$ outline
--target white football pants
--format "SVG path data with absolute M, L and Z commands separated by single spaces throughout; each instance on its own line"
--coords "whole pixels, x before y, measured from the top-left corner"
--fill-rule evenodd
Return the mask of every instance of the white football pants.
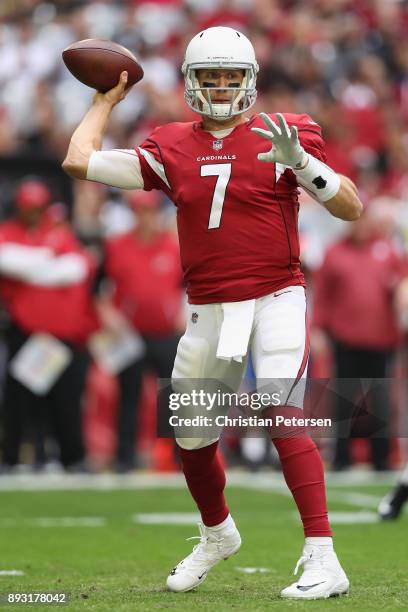
M 251 350 L 258 392 L 269 391 L 269 386 L 275 390 L 277 381 L 281 381 L 280 388 L 285 388 L 285 395 L 282 399 L 282 405 L 288 404 L 301 407 L 303 402 L 304 384 L 296 384 L 306 378 L 309 347 L 306 320 L 306 303 L 304 287 L 292 286 L 256 300 L 254 317 L 248 350 Z M 194 305 L 188 304 L 188 313 L 187 328 L 179 343 L 172 376 L 173 388 L 177 385 L 177 379 L 199 379 L 203 381 L 210 379 L 225 381 L 230 391 L 237 392 L 246 370 L 246 358 L 241 362 L 218 359 L 216 355 L 223 315 L 221 304 Z M 176 438 L 177 442 L 182 448 L 191 450 L 208 446 L 219 438 L 198 438 Z

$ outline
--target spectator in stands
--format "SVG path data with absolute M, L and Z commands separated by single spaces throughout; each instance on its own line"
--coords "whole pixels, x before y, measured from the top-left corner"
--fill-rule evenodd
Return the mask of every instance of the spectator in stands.
M 5 336 L 8 353 L 8 361 L 3 402 L 3 432 L 4 438 L 3 463 L 7 469 L 20 462 L 20 447 L 24 437 L 26 427 L 30 422 L 37 442 L 37 462 L 42 463 L 45 459 L 41 447 L 43 436 L 52 433 L 59 445 L 61 463 L 68 470 L 80 469 L 85 456 L 81 423 L 81 400 L 88 364 L 86 341 L 96 324 L 96 315 L 92 306 L 92 276 L 94 267 L 90 258 L 79 245 L 67 223 L 55 218 L 54 209 L 50 208 L 51 195 L 46 185 L 38 180 L 27 180 L 18 187 L 15 198 L 16 215 L 0 225 L 0 294 L 8 313 L 10 321 Z M 31 346 L 30 357 L 24 361 L 21 349 Z M 46 333 L 46 347 L 42 343 Z
M 182 326 L 183 295 L 178 243 L 172 233 L 162 229 L 159 210 L 160 196 L 155 192 L 139 192 L 131 192 L 129 203 L 136 216 L 136 227 L 127 233 L 106 240 L 103 271 L 99 283 L 99 309 L 104 327 L 120 333 L 130 328 L 142 336 L 145 349 L 144 355 L 129 365 L 119 373 L 120 395 L 118 413 L 117 469 L 120 473 L 135 468 L 135 441 L 137 429 L 137 412 L 141 391 L 144 371 L 150 369 L 161 379 L 170 378 Z M 158 430 L 163 435 L 173 436 L 165 408 L 158 408 Z M 157 443 L 169 454 L 168 461 L 173 462 L 173 440 L 163 439 Z M 103 290 L 102 277 L 112 282 L 112 293 Z
M 401 338 L 395 307 L 395 299 L 398 289 L 407 273 L 406 259 L 397 249 L 390 236 L 395 225 L 395 201 L 380 199 L 372 202 L 358 221 L 352 225 L 350 234 L 329 248 L 322 265 L 315 275 L 314 313 L 313 320 L 315 345 L 324 346 L 326 333 L 332 341 L 336 373 L 338 379 L 336 415 L 337 419 L 337 436 L 334 463 L 335 469 L 345 469 L 351 465 L 349 437 L 353 432 L 358 415 L 352 403 L 362 389 L 358 382 L 349 379 L 383 379 L 390 375 L 390 363 Z M 369 411 L 375 418 L 370 420 L 373 435 L 370 439 L 373 465 L 376 470 L 388 469 L 390 404 L 388 391 L 380 384 L 371 393 Z

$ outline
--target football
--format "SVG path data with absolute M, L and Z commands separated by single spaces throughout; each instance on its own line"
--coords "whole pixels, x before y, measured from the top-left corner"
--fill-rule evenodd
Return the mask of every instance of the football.
M 143 78 L 144 72 L 136 57 L 126 48 L 114 42 L 100 39 L 87 39 L 73 43 L 62 52 L 63 60 L 68 69 L 79 81 L 92 88 L 104 93 L 116 86 L 122 71 L 128 71 L 128 87 L 132 86 Z

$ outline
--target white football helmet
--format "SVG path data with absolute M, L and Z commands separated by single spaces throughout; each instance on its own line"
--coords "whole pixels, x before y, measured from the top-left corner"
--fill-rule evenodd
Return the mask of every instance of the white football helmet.
M 185 79 L 185 99 L 190 108 L 196 112 L 221 121 L 244 112 L 253 106 L 257 97 L 256 86 L 256 76 L 259 70 L 253 46 L 246 36 L 232 28 L 226 27 L 212 27 L 201 32 L 192 39 L 187 47 L 182 69 Z M 211 91 L 225 88 L 207 87 L 200 87 L 196 74 L 197 69 L 212 69 L 243 69 L 245 74 L 240 88 L 232 88 L 233 93 L 231 103 L 215 104 L 211 103 Z M 202 93 L 207 91 L 209 100 Z

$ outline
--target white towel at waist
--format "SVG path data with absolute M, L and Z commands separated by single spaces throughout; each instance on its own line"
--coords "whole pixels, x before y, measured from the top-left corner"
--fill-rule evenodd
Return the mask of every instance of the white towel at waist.
M 248 345 L 253 323 L 255 308 L 255 299 L 245 301 L 224 303 L 221 304 L 223 313 L 223 322 L 221 327 L 217 350 L 217 358 L 230 361 L 232 359 L 238 362 L 242 362 L 242 358 L 246 355 L 248 349 Z

